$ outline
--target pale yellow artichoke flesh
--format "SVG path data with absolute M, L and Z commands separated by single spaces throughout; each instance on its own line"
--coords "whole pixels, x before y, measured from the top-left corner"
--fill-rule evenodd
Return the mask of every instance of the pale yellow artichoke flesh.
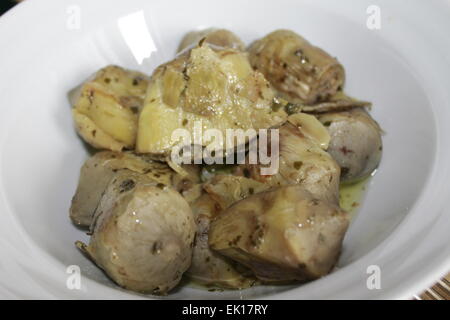
M 324 275 L 331 271 L 338 258 L 343 238 L 348 225 L 348 215 L 336 205 L 316 198 L 299 185 L 277 188 L 273 190 L 252 195 L 234 204 L 219 215 L 211 224 L 209 232 L 209 244 L 212 249 L 245 265 L 251 269 L 259 279 L 266 281 L 287 281 L 298 280 L 302 281 L 315 279 Z
M 328 97 L 332 96 L 343 86 L 345 79 L 345 74 L 343 66 L 334 58 L 323 50 L 311 44 L 304 38 L 292 31 L 288 30 L 277 30 L 254 42 L 249 49 L 249 55 L 252 66 L 263 73 L 277 91 L 280 96 L 292 103 L 297 103 L 312 104 L 321 101 L 326 101 Z
M 185 35 L 181 41 L 177 51 L 180 52 L 186 50 L 195 46 L 201 41 L 211 44 L 218 47 L 226 48 L 230 48 L 242 51 L 246 50 L 245 49 L 245 45 L 239 37 L 235 34 L 229 30 L 223 29 L 208 28 L 203 30 L 197 31 L 193 31 L 189 32 Z
M 204 44 L 178 57 L 172 61 L 161 66 L 155 71 L 150 81 L 143 109 L 139 117 L 138 134 L 136 149 L 138 153 L 149 153 L 161 155 L 168 155 L 172 147 L 179 141 L 172 140 L 172 135 L 175 130 L 181 128 L 193 133 L 196 121 L 201 121 L 202 130 L 211 129 L 219 130 L 225 138 L 226 129 L 253 129 L 268 128 L 279 125 L 285 121 L 286 115 L 283 109 L 273 109 L 274 93 L 262 74 L 252 69 L 245 53 L 230 49 L 214 50 Z M 203 141 L 201 145 L 206 146 L 211 141 Z
M 120 151 L 125 148 L 131 149 L 134 147 L 136 139 L 138 115 L 142 106 L 148 82 L 147 77 L 139 72 L 126 70 L 116 66 L 109 66 L 98 71 L 92 78 L 83 84 L 73 98 L 73 107 L 72 112 L 77 131 L 84 140 L 95 148 L 102 149 L 108 149 L 114 151 Z

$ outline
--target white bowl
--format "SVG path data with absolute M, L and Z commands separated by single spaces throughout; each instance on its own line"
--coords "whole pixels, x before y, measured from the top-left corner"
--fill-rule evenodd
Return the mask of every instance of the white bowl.
M 71 224 L 68 217 L 68 208 L 77 183 L 79 170 L 88 153 L 73 129 L 67 92 L 96 70 L 110 63 L 150 73 L 155 66 L 171 58 L 182 35 L 192 29 L 215 26 L 231 29 L 248 42 L 278 28 L 291 28 L 339 58 L 347 72 L 347 90 L 350 94 L 374 102 L 373 114 L 386 132 L 382 165 L 370 184 L 366 198 L 345 239 L 343 252 L 336 271 L 321 279 L 301 286 L 258 287 L 242 291 L 209 292 L 201 289 L 185 287 L 177 290 L 167 298 L 286 298 L 293 299 L 316 298 L 408 298 L 423 289 L 450 269 L 450 211 L 445 207 L 450 195 L 450 76 L 450 6 L 448 1 L 377 1 L 381 15 L 381 29 L 370 30 L 366 25 L 372 1 L 205 1 L 162 1 L 132 0 L 111 2 L 107 0 L 27 0 L 0 18 L 0 157 L 0 298 L 129 298 L 144 297 L 118 288 L 76 250 L 74 240 L 87 240 L 86 235 Z M 70 290 L 66 285 L 69 265 L 80 265 L 82 277 L 80 290 Z M 367 289 L 368 266 L 379 266 L 381 273 L 381 289 Z M 139 60 L 152 50 L 151 57 L 138 64 Z

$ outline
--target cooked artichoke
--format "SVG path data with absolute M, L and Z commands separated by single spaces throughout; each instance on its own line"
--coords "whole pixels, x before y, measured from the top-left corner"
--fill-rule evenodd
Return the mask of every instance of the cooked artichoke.
M 343 238 L 349 223 L 347 214 L 337 206 L 328 202 L 319 200 L 299 185 L 278 188 L 272 191 L 258 193 L 236 203 L 220 214 L 211 224 L 209 234 L 209 244 L 212 249 L 241 263 L 250 268 L 259 279 L 266 281 L 288 281 L 297 280 L 302 281 L 313 280 L 329 273 L 335 264 L 339 255 Z
M 216 50 L 211 49 L 207 44 L 203 44 L 178 57 L 174 60 L 157 68 L 150 81 L 144 106 L 139 118 L 138 135 L 136 148 L 139 153 L 148 153 L 160 155 L 168 155 L 173 147 L 179 142 L 171 137 L 176 129 L 185 129 L 192 134 L 200 121 L 201 130 L 216 129 L 225 137 L 225 129 L 256 129 L 273 127 L 284 122 L 286 118 L 285 112 L 281 109 L 273 110 L 274 93 L 262 74 L 252 70 L 245 53 L 230 49 Z M 197 143 L 204 146 L 210 144 L 211 140 Z M 222 143 L 217 149 L 225 149 Z
M 300 130 L 303 135 L 312 140 L 317 144 L 323 149 L 325 150 L 328 148 L 330 140 L 330 136 L 325 126 L 323 126 L 320 122 L 315 116 L 304 113 L 298 113 L 288 117 L 288 122 L 294 125 Z
M 335 111 L 343 111 L 351 109 L 357 107 L 361 107 L 370 108 L 372 103 L 365 101 L 359 100 L 351 97 L 347 95 L 341 91 L 338 91 L 335 95 L 331 96 L 327 101 L 320 102 L 312 105 L 292 106 L 293 109 L 300 107 L 302 112 L 311 113 L 321 113 Z
M 255 180 L 240 176 L 226 175 L 217 175 L 208 182 L 204 184 L 204 188 L 211 198 L 215 200 L 222 210 L 227 208 L 236 202 L 245 198 L 253 194 L 261 192 L 270 189 L 270 185 L 264 184 Z
M 378 167 L 382 152 L 381 129 L 366 111 L 372 105 L 344 94 L 345 70 L 338 60 L 292 31 L 277 30 L 251 44 L 246 53 L 242 40 L 229 30 L 212 28 L 187 33 L 181 41 L 175 59 L 157 67 L 150 78 L 141 73 L 113 66 L 101 69 L 71 93 L 72 112 L 77 131 L 84 140 L 95 148 L 109 150 L 94 154 L 82 167 L 78 185 L 70 210 L 70 217 L 74 224 L 89 228 L 90 240 L 88 245 L 77 240 L 76 246 L 121 287 L 143 293 L 166 294 L 179 283 L 183 275 L 208 286 L 235 289 L 247 288 L 257 283 L 280 283 L 314 280 L 329 273 L 337 262 L 350 217 L 339 205 L 340 181 L 351 183 L 366 177 Z
M 345 78 L 344 68 L 337 60 L 321 49 L 312 45 L 306 40 L 294 32 L 287 30 L 278 30 L 269 34 L 263 38 L 254 42 L 249 49 L 249 56 L 251 64 L 254 68 L 262 72 L 276 90 L 279 95 L 291 103 L 298 104 L 312 104 L 326 100 L 333 95 L 343 86 Z
M 192 31 L 187 33 L 183 38 L 178 48 L 177 52 L 180 52 L 186 49 L 197 45 L 202 38 L 204 42 L 218 47 L 235 49 L 241 51 L 245 51 L 245 45 L 237 35 L 228 30 L 224 29 L 209 28 L 204 30 L 196 31 Z
M 74 224 L 84 227 L 89 227 L 92 221 L 93 215 L 108 184 L 113 178 L 118 170 L 127 169 L 138 173 L 145 174 L 147 177 L 165 185 L 171 185 L 172 181 L 173 172 L 167 165 L 139 157 L 129 152 L 123 153 L 107 151 L 97 153 L 86 161 L 81 169 L 78 186 L 70 208 L 70 217 Z
M 215 285 L 220 287 L 236 289 L 249 287 L 255 283 L 254 277 L 250 271 L 229 259 L 210 250 L 208 243 L 208 232 L 211 221 L 223 210 L 227 208 L 236 202 L 243 199 L 252 194 L 266 190 L 271 187 L 256 181 L 242 177 L 222 174 L 218 174 L 212 178 L 203 186 L 207 194 L 204 194 L 195 202 L 191 205 L 197 224 L 197 232 L 193 255 L 192 264 L 187 273 L 192 279 L 207 285 Z
M 251 286 L 255 281 L 250 272 L 245 268 L 236 264 L 236 263 L 228 258 L 210 250 L 208 243 L 208 233 L 211 220 L 222 210 L 217 202 L 212 199 L 208 194 L 204 194 L 191 205 L 197 226 L 197 231 L 193 250 L 192 263 L 186 274 L 192 279 L 203 284 L 234 289 L 241 289 Z
M 73 106 L 72 113 L 74 118 L 77 131 L 85 141 L 94 147 L 100 149 L 108 149 L 114 151 L 120 151 L 124 148 L 130 149 L 134 147 L 136 138 L 138 115 L 143 103 L 148 82 L 147 77 L 141 73 L 133 71 L 126 70 L 116 66 L 109 66 L 95 73 L 92 79 L 85 82 L 72 98 L 73 102 Z
M 199 166 L 193 165 L 183 165 L 181 167 L 185 173 L 185 176 L 178 173 L 174 173 L 172 177 L 172 185 L 186 200 L 190 205 L 201 196 L 202 192 L 202 185 L 200 175 L 201 170 Z
M 164 294 L 176 286 L 191 263 L 192 250 L 195 234 L 195 225 L 191 210 L 188 204 L 178 192 L 151 179 L 144 175 L 127 170 L 122 170 L 115 176 L 106 189 L 98 207 L 91 228 L 92 236 L 88 246 L 78 241 L 77 246 L 84 252 L 119 285 L 127 289 L 143 293 Z
M 305 119 L 298 119 L 298 115 L 288 117 L 290 120 L 279 129 L 279 166 L 278 173 L 271 175 L 262 175 L 261 170 L 262 164 L 240 166 L 239 171 L 235 174 L 240 174 L 269 185 L 273 187 L 294 184 L 300 184 L 307 190 L 313 194 L 316 198 L 329 201 L 333 203 L 338 203 L 340 176 L 340 168 L 336 162 L 323 148 L 327 143 L 327 135 L 323 136 L 320 123 L 313 121 L 308 122 L 308 125 L 302 128 L 300 120 L 305 121 Z M 319 124 L 320 128 L 313 128 Z M 307 117 L 307 121 L 312 120 Z
M 331 139 L 328 151 L 341 168 L 341 180 L 344 182 L 354 182 L 370 175 L 378 166 L 381 160 L 382 148 L 381 129 L 376 121 L 363 109 L 356 108 L 351 110 L 343 112 L 337 112 L 321 114 L 317 117 L 327 128 L 330 134 Z

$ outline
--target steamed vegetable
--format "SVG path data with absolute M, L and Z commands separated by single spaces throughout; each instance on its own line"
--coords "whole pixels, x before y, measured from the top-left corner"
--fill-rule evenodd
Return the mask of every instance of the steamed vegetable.
M 182 165 L 181 168 L 185 174 L 183 175 L 178 173 L 174 173 L 172 177 L 172 185 L 186 200 L 190 205 L 198 198 L 202 195 L 202 186 L 200 174 L 200 167 L 196 165 Z
M 293 106 L 294 109 L 300 107 L 303 112 L 317 113 L 321 113 L 335 111 L 345 111 L 357 107 L 363 107 L 367 108 L 371 107 L 371 103 L 366 101 L 359 100 L 351 97 L 347 95 L 341 91 L 338 91 L 337 93 L 326 100 L 312 105 L 307 105 Z
M 78 248 L 121 287 L 141 293 L 166 294 L 176 287 L 184 276 L 207 286 L 231 289 L 242 289 L 265 283 L 281 284 L 314 280 L 330 273 L 338 260 L 350 217 L 339 205 L 340 182 L 354 182 L 369 176 L 379 166 L 382 150 L 381 129 L 368 113 L 370 103 L 353 98 L 344 93 L 345 72 L 343 66 L 333 57 L 292 31 L 277 30 L 251 44 L 247 51 L 241 39 L 229 30 L 211 28 L 187 33 L 181 41 L 175 58 L 157 67 L 151 76 L 112 65 L 101 69 L 71 93 L 72 112 L 78 134 L 95 149 L 107 149 L 90 157 L 81 168 L 79 183 L 70 208 L 70 218 L 74 224 L 89 229 L 90 243 L 75 242 Z
M 239 265 L 234 261 L 217 253 L 210 250 L 208 243 L 208 234 L 211 221 L 218 215 L 221 210 L 220 205 L 207 194 L 204 194 L 191 205 L 196 223 L 197 229 L 192 258 L 192 263 L 186 274 L 197 282 L 211 286 L 218 286 L 226 288 L 237 289 L 247 288 L 256 282 L 250 271 Z
M 109 184 L 102 197 L 91 226 L 92 235 L 88 246 L 78 241 L 77 246 L 84 252 L 120 286 L 138 292 L 158 294 L 165 294 L 177 285 L 183 274 L 190 267 L 195 231 L 195 225 L 191 210 L 188 204 L 178 192 L 144 175 L 127 170 L 121 170 Z
M 109 66 L 95 73 L 92 79 L 85 82 L 77 91 L 72 98 L 73 106 L 72 112 L 77 131 L 84 140 L 95 148 L 102 149 L 108 149 L 114 151 L 120 151 L 125 148 L 130 149 L 134 147 L 136 139 L 138 112 L 139 113 L 143 103 L 148 82 L 147 77 L 141 73 L 133 71 L 126 70 L 116 66 Z
M 336 205 L 318 199 L 299 185 L 282 187 L 253 195 L 236 203 L 218 216 L 211 224 L 209 234 L 209 244 L 212 249 L 243 264 L 252 270 L 259 279 L 266 281 L 303 281 L 316 279 L 329 273 L 337 261 L 345 232 L 348 226 L 348 215 Z
M 208 244 L 208 235 L 210 224 L 222 211 L 237 202 L 253 194 L 267 190 L 269 186 L 244 177 L 221 174 L 220 173 L 203 185 L 206 192 L 195 202 L 191 205 L 197 226 L 197 231 L 193 254 L 192 264 L 187 273 L 190 277 L 200 283 L 234 289 L 238 288 L 240 289 L 248 287 L 255 283 L 255 278 L 249 270 L 230 259 L 211 250 Z
M 226 175 L 217 175 L 208 182 L 204 184 L 204 188 L 211 198 L 215 200 L 221 209 L 225 209 L 227 208 L 236 202 L 256 193 L 258 193 L 270 189 L 270 185 L 264 184 L 255 180 L 240 176 Z
M 228 48 L 244 51 L 245 49 L 245 45 L 237 35 L 226 29 L 221 29 L 209 28 L 204 30 L 196 31 L 192 31 L 187 33 L 183 38 L 178 48 L 177 52 L 181 52 L 187 48 L 195 47 L 201 40 L 207 43 L 217 47 Z
M 312 45 L 306 40 L 294 32 L 287 30 L 277 30 L 254 42 L 249 49 L 249 54 L 250 61 L 253 67 L 263 73 L 268 80 L 280 96 L 291 103 L 306 104 L 313 104 L 321 101 L 325 101 L 332 96 L 343 86 L 345 78 L 344 68 L 337 60 L 321 49 Z
M 107 151 L 97 153 L 86 161 L 81 169 L 78 186 L 70 208 L 70 217 L 74 224 L 84 227 L 89 227 L 92 221 L 93 216 L 102 195 L 108 184 L 115 176 L 118 171 L 126 169 L 143 174 L 159 183 L 166 185 L 171 185 L 174 173 L 167 165 L 137 156 L 129 152 L 122 153 Z
M 216 129 L 225 137 L 226 129 L 252 129 L 267 128 L 278 125 L 285 121 L 286 115 L 282 109 L 273 110 L 274 93 L 262 74 L 252 70 L 245 53 L 230 49 L 216 50 L 211 49 L 206 43 L 157 68 L 152 76 L 148 89 L 143 109 L 139 118 L 138 136 L 136 148 L 138 152 L 162 155 L 168 155 L 173 147 L 179 142 L 172 136 L 176 129 L 186 129 L 191 136 L 198 124 L 202 129 Z M 220 143 L 215 150 L 223 150 L 226 146 Z M 199 145 L 205 146 L 213 142 L 204 140 Z
M 330 140 L 330 136 L 326 129 L 315 116 L 303 113 L 298 113 L 288 117 L 288 122 L 292 124 L 298 128 L 304 136 L 308 138 L 319 146 L 324 150 L 328 149 L 329 144 Z
M 358 108 L 343 112 L 336 112 L 321 114 L 318 118 L 327 128 L 331 137 L 330 145 L 328 151 L 331 155 L 341 167 L 341 178 L 343 182 L 354 182 L 370 175 L 378 166 L 381 160 L 382 150 L 382 142 L 381 135 L 382 131 L 378 124 L 364 109 Z
M 336 162 L 323 148 L 327 145 L 329 138 L 322 125 L 318 122 L 308 117 L 295 115 L 289 117 L 290 120 L 279 129 L 279 168 L 277 173 L 273 175 L 263 175 L 261 169 L 264 166 L 260 164 L 252 165 L 242 165 L 238 173 L 273 187 L 295 184 L 299 184 L 314 195 L 316 198 L 332 202 L 333 203 L 338 203 L 340 175 L 340 168 Z

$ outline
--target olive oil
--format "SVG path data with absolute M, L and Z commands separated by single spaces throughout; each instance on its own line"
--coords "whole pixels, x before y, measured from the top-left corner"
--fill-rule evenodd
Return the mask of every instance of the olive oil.
M 363 200 L 364 196 L 366 192 L 367 186 L 371 178 L 369 177 L 354 183 L 350 184 L 340 184 L 339 194 L 340 204 L 341 208 L 348 212 L 350 214 L 350 218 L 353 219 L 359 208 Z

